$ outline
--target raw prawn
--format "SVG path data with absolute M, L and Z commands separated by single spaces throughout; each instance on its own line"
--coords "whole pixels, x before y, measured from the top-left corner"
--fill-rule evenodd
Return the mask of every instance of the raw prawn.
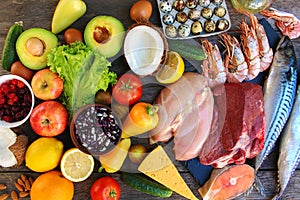
M 259 50 L 261 63 L 260 72 L 264 71 L 269 68 L 272 62 L 273 58 L 273 51 L 271 47 L 270 49 L 269 41 L 266 34 L 264 27 L 260 24 L 255 16 L 255 15 L 251 14 L 250 17 L 251 28 L 252 28 L 255 30 L 259 46 Z
M 291 39 L 294 39 L 300 36 L 300 20 L 292 14 L 272 8 L 268 9 L 270 10 L 266 10 L 259 12 L 263 15 L 276 20 L 276 24 L 279 29 L 281 30 L 282 34 L 287 36 Z
M 207 56 L 205 60 L 203 60 L 202 71 L 202 75 L 208 78 L 209 82 L 209 86 L 212 88 L 219 84 L 225 83 L 227 74 L 224 65 L 218 46 L 216 44 L 214 45 L 211 43 L 206 39 L 205 38 L 202 42 L 202 46 L 204 51 L 205 51 L 206 56 Z
M 249 27 L 247 23 L 244 21 L 240 24 L 240 28 L 242 33 L 240 36 L 242 43 L 242 47 L 244 51 L 245 58 L 248 65 L 248 74 L 246 78 L 246 80 L 251 80 L 253 79 L 259 74 L 261 66 L 259 52 L 259 44 L 257 38 L 256 33 L 253 27 Z
M 221 43 L 225 46 L 226 50 L 225 51 L 227 52 L 225 56 L 224 63 L 224 65 L 227 71 L 227 81 L 230 82 L 237 82 L 235 83 L 241 82 L 245 80 L 248 74 L 248 66 L 243 53 L 240 45 L 237 39 L 233 36 L 228 35 L 227 33 L 224 33 L 220 35 L 220 36 L 223 42 Z

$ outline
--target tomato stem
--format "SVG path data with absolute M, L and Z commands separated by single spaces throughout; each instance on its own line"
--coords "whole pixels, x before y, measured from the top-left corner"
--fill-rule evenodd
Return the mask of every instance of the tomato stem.
M 131 90 L 133 88 L 130 82 L 130 80 L 126 81 L 128 82 L 121 81 L 122 85 L 122 89 L 125 90 Z
M 109 197 L 114 199 L 117 195 L 117 194 L 116 190 L 111 187 L 110 186 L 110 190 Z

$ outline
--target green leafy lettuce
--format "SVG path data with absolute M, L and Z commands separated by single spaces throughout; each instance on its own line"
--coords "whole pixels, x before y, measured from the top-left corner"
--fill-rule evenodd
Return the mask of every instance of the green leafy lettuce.
M 111 63 L 102 55 L 96 50 L 94 51 L 83 43 L 81 42 L 76 42 L 69 45 L 62 45 L 55 48 L 47 55 L 47 63 L 49 67 L 50 65 L 50 70 L 56 73 L 63 79 L 64 83 L 64 89 L 63 93 L 60 98 L 71 114 L 76 110 L 81 107 L 85 105 L 90 103 L 94 103 L 95 94 L 98 90 L 102 90 L 106 91 L 110 84 L 115 84 L 117 80 L 117 74 L 109 70 Z

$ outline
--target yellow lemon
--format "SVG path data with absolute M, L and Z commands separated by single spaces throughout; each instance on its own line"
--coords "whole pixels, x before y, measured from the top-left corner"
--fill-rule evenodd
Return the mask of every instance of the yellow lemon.
M 76 148 L 71 148 L 65 152 L 61 160 L 60 167 L 61 167 L 61 171 L 64 176 L 64 177 L 73 182 L 79 182 L 85 180 L 90 176 L 93 171 L 94 167 L 94 161 L 93 156 L 85 153 Z
M 156 75 L 156 78 L 159 83 L 165 84 L 169 84 L 175 82 L 180 79 L 183 73 L 185 68 L 183 59 L 182 58 L 179 53 L 173 51 L 169 51 L 166 63 L 161 69 L 159 69 Z
M 55 138 L 41 137 L 36 140 L 31 144 L 29 146 L 27 150 L 26 151 L 25 158 L 26 166 L 33 171 L 38 172 L 45 172 L 53 169 L 59 165 L 61 157 L 62 157 L 63 153 L 63 143 L 59 140 Z

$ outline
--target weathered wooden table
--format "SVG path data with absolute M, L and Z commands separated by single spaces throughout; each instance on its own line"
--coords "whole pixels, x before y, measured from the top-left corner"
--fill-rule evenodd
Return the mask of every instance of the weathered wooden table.
M 52 16 L 58 1 L 42 0 L 2 0 L 0 3 L 0 55 L 1 55 L 6 35 L 9 28 L 15 21 L 23 20 L 25 29 L 33 27 L 42 27 L 50 30 Z M 98 15 L 111 15 L 120 19 L 126 28 L 134 23 L 129 16 L 129 9 L 136 0 L 121 0 L 117 1 L 113 0 L 108 1 L 100 0 L 85 0 L 87 7 L 87 13 L 72 26 L 77 28 L 83 30 L 88 20 Z M 276 186 L 276 167 L 278 146 L 264 163 L 258 174 L 266 190 L 266 197 L 262 197 L 255 189 L 248 197 L 239 197 L 239 199 L 269 199 L 275 194 Z M 5 183 L 9 187 L 7 191 L 15 190 L 14 183 L 21 174 L 37 177 L 39 174 L 28 170 L 24 165 L 18 168 L 0 168 L 0 183 Z M 83 200 L 90 199 L 89 194 L 89 189 L 94 181 L 98 178 L 107 174 L 97 172 L 96 166 L 95 171 L 88 180 L 79 183 L 75 183 L 75 194 L 74 199 Z M 300 169 L 298 165 L 298 168 L 294 174 L 284 194 L 283 199 L 300 199 Z M 291 12 L 300 18 L 300 6 L 297 1 L 275 0 L 273 7 L 284 11 Z M 122 192 L 121 199 L 160 199 L 139 192 L 132 189 L 120 182 Z M 194 193 L 200 198 L 197 190 L 199 186 L 184 166 L 180 162 L 175 162 L 176 166 Z M 234 32 L 238 31 L 238 25 L 244 17 L 244 16 L 236 12 L 232 7 L 231 2 L 227 0 L 227 4 L 232 24 L 230 32 Z M 150 21 L 160 27 L 161 25 L 157 8 L 157 4 L 155 0 L 151 0 L 154 10 Z M 298 63 L 300 63 L 300 38 L 293 41 L 297 54 Z M 23 129 L 27 134 L 31 135 L 30 140 L 36 139 L 29 129 Z M 183 199 L 180 195 L 173 194 L 172 199 Z M 72 146 L 71 142 L 67 139 L 65 146 L 67 148 Z M 217 41 L 218 37 L 210 37 L 209 40 Z M 112 174 L 113 177 L 119 180 L 119 174 Z M 273 27 L 278 31 L 274 25 L 274 20 L 269 20 Z

